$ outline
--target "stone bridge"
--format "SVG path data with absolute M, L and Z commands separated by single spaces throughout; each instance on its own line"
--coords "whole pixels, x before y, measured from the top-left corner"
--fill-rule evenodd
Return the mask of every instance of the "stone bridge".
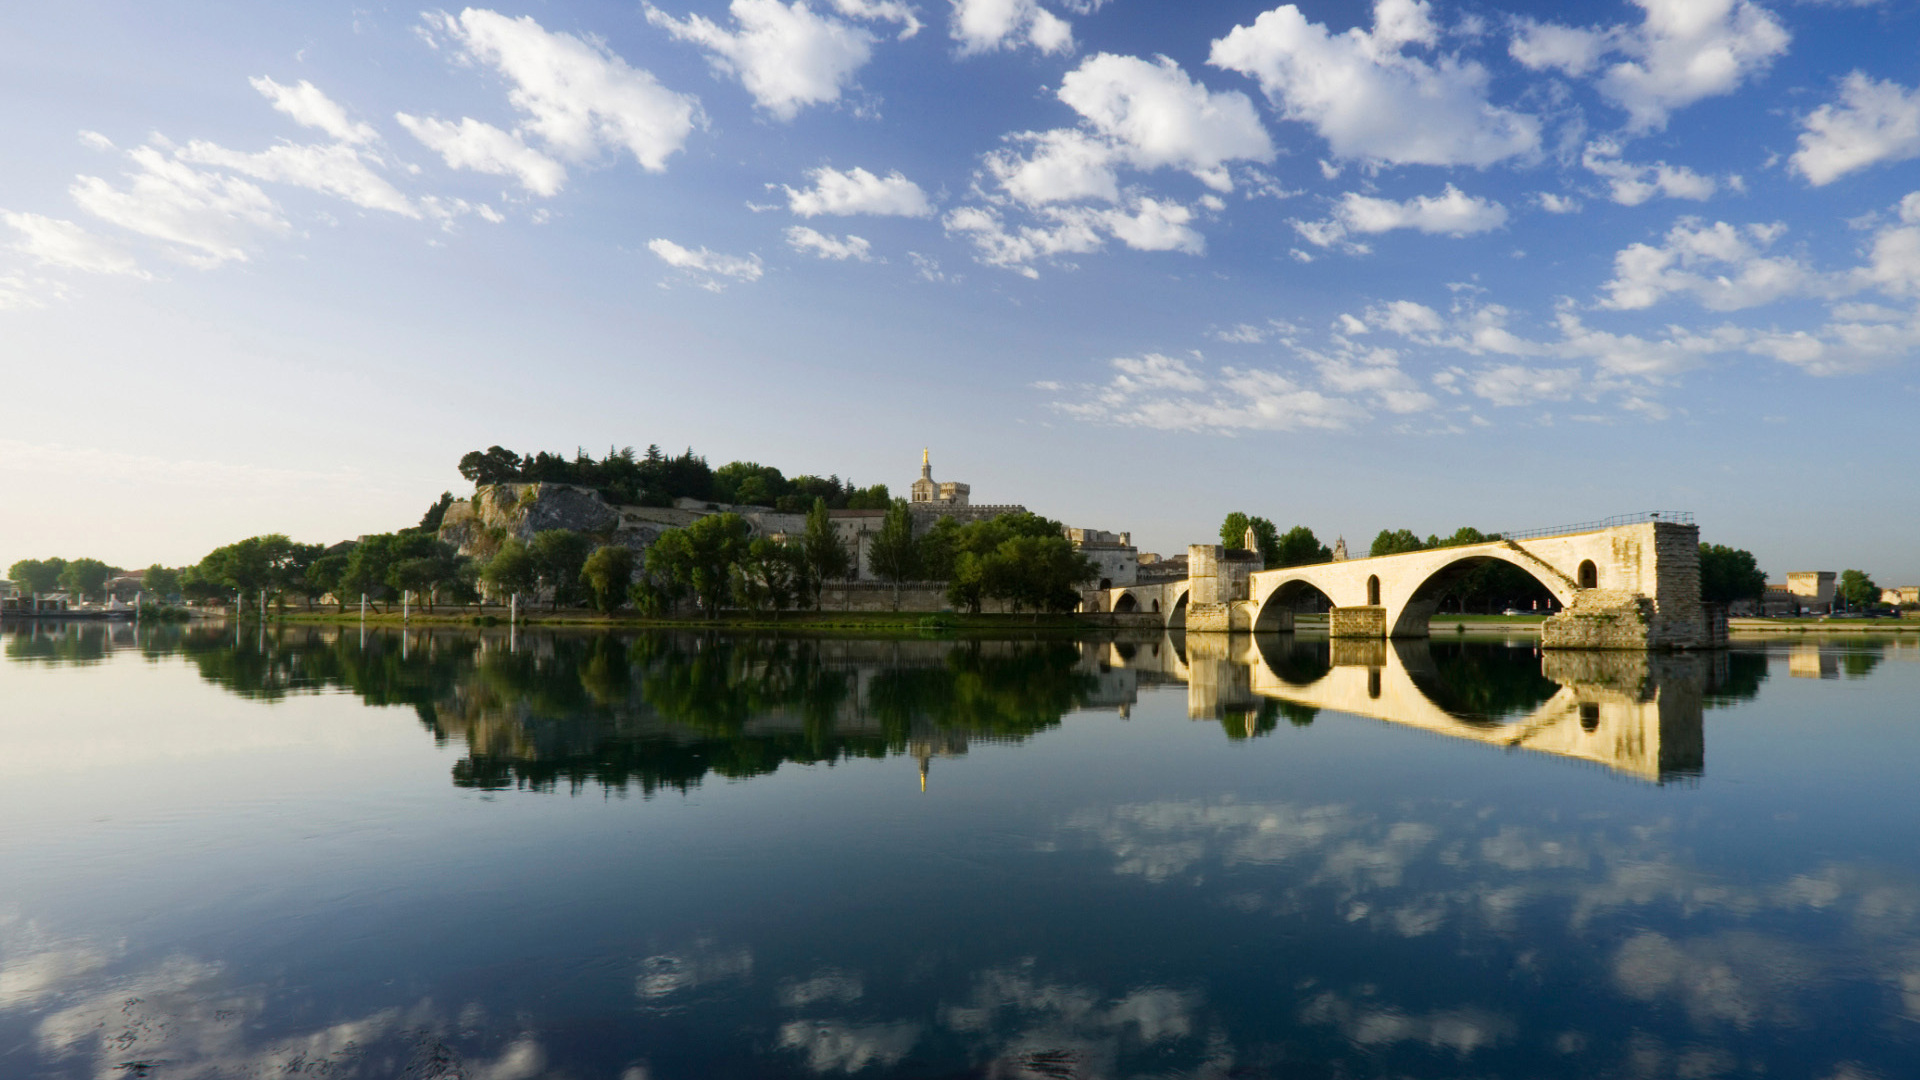
M 1725 623 L 1702 606 L 1699 593 L 1698 528 L 1684 515 L 1647 514 L 1628 521 L 1469 545 L 1269 570 L 1264 569 L 1256 552 L 1203 544 L 1190 547 L 1187 580 L 1107 590 L 1100 600 L 1105 611 L 1161 613 L 1164 625 L 1196 633 L 1292 631 L 1295 611 L 1305 602 L 1329 605 L 1329 635 L 1338 638 L 1426 638 L 1430 620 L 1450 584 L 1489 560 L 1513 564 L 1542 584 L 1565 609 L 1543 623 L 1540 642 L 1549 648 L 1708 649 L 1725 643 Z

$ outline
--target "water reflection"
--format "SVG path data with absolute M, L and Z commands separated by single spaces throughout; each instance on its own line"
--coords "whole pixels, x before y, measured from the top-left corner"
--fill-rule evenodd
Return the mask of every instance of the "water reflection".
M 402 632 L 323 626 L 94 626 L 49 624 L 23 627 L 5 638 L 9 659 L 84 666 L 130 648 L 150 657 L 184 654 L 206 680 L 246 697 L 270 702 L 301 693 L 348 692 L 373 705 L 410 705 L 439 742 L 462 741 L 469 752 L 452 770 L 455 784 L 479 789 L 581 787 L 687 790 L 709 775 L 737 779 L 769 774 L 785 763 L 813 764 L 910 753 L 920 761 L 923 784 L 935 758 L 964 754 L 973 740 L 1024 740 L 1082 709 L 1129 711 L 1152 686 L 1185 685 L 1190 717 L 1219 720 L 1229 739 L 1257 738 L 1285 724 L 1306 727 L 1326 710 L 1378 719 L 1456 738 L 1581 760 L 1654 782 L 1697 776 L 1704 765 L 1703 710 L 1755 697 L 1769 669 L 1765 654 L 1546 653 L 1525 640 L 1339 641 L 1288 634 L 1237 637 L 1166 635 L 1099 641 L 853 641 L 667 633 L 633 635 L 527 634 L 441 628 Z M 1796 644 L 1785 653 L 1790 675 L 1862 677 L 1879 662 L 1883 648 Z

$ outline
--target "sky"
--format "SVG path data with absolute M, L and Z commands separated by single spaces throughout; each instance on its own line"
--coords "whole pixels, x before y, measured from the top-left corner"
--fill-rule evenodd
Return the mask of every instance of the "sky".
M 1079 526 L 1131 531 L 1141 548 L 1178 553 L 1237 509 L 1363 547 L 1381 528 L 1523 530 L 1654 509 L 1694 512 L 1706 540 L 1754 550 L 1766 571 L 1865 568 L 1883 585 L 1920 581 L 1915 525 L 1920 326 L 1920 1 L 1715 0 L 1526 3 L 1060 0 L 675 0 L 451 6 L 77 2 L 10 6 L 0 20 L 0 559 L 94 556 L 124 566 L 191 563 L 215 546 L 269 531 L 322 543 L 411 525 L 442 490 L 469 491 L 454 466 L 467 450 L 683 449 L 905 490 L 929 447 L 936 477 Z

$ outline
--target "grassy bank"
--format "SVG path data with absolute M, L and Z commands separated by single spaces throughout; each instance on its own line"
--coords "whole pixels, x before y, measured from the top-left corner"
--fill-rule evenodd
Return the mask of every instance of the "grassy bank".
M 718 618 L 644 618 L 636 616 L 608 616 L 584 609 L 563 609 L 559 611 L 521 612 L 521 628 L 750 630 L 881 636 L 892 634 L 917 635 L 932 632 L 971 634 L 1030 633 L 1036 631 L 1080 633 L 1109 628 L 1071 615 L 966 614 L 913 612 L 789 612 L 778 615 L 737 612 Z M 506 626 L 506 612 L 489 610 L 477 615 L 471 611 L 413 612 L 405 618 L 397 611 L 367 613 L 365 623 L 379 626 Z M 345 611 L 290 611 L 270 615 L 275 622 L 359 625 L 363 619 L 356 608 Z

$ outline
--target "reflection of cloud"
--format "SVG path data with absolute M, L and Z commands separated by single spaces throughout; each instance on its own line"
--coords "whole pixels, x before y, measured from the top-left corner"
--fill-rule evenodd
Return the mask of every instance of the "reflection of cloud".
M 545 1069 L 545 1052 L 535 1040 L 525 1037 L 509 1044 L 496 1059 L 469 1058 L 437 1035 L 450 1026 L 427 1001 L 408 1009 L 390 1008 L 310 1031 L 260 1036 L 267 1001 L 264 992 L 230 985 L 221 966 L 175 955 L 142 972 L 113 980 L 40 1019 L 34 1031 L 39 1050 L 48 1060 L 91 1059 L 93 1075 L 105 1080 L 144 1075 L 162 1065 L 166 1075 L 188 1077 L 252 1077 L 306 1075 L 354 1075 L 363 1061 L 412 1061 L 405 1075 L 446 1080 L 531 1080 Z
M 1300 1014 L 1304 1023 L 1336 1026 L 1347 1039 L 1363 1047 L 1375 1047 L 1402 1042 L 1415 1042 L 1465 1055 L 1514 1037 L 1518 1027 L 1511 1019 L 1479 1009 L 1466 1008 L 1413 1014 L 1389 1007 L 1358 1005 L 1330 991 L 1313 998 Z
M 777 999 L 783 1008 L 803 1008 L 818 1003 L 846 1004 L 860 999 L 865 991 L 860 976 L 830 971 L 818 974 L 804 981 L 783 983 L 777 991 Z
M 643 1000 L 656 1001 L 705 984 L 751 975 L 753 963 L 751 953 L 745 949 L 727 951 L 713 950 L 708 943 L 699 942 L 684 955 L 664 954 L 649 957 L 641 962 L 641 972 L 636 981 L 636 992 Z
M 109 958 L 102 952 L 84 944 L 61 948 L 47 948 L 22 955 L 8 955 L 0 959 L 0 1011 L 34 1005 L 73 986 L 81 980 L 96 974 L 107 964 Z
M 887 1067 L 897 1064 L 916 1045 L 922 1029 L 920 1025 L 906 1022 L 860 1026 L 853 1026 L 841 1021 L 796 1021 L 784 1024 L 780 1030 L 780 1047 L 805 1051 L 808 1069 L 818 1073 L 836 1071 L 855 1072 L 872 1065 Z
M 1811 989 L 1819 974 L 1818 967 L 1781 939 L 1748 932 L 1677 942 L 1653 931 L 1643 931 L 1622 944 L 1614 956 L 1613 971 L 1616 984 L 1627 996 L 1647 1002 L 1669 997 L 1681 1003 L 1696 1024 L 1727 1023 L 1745 1029 L 1761 1018 L 1776 1022 L 1789 1022 L 1795 993 Z
M 1163 882 L 1206 860 L 1217 859 L 1226 865 L 1280 863 L 1318 847 L 1351 830 L 1356 824 L 1347 810 L 1329 806 L 1298 808 L 1285 804 L 1246 804 L 1234 802 L 1204 802 L 1195 800 L 1122 805 L 1102 812 L 1079 813 L 1067 821 L 1067 828 L 1092 832 L 1117 857 L 1116 873 L 1142 876 L 1152 882 Z
M 1198 994 L 1154 986 L 1138 987 L 1117 1000 L 1104 997 L 1095 988 L 1050 982 L 1036 976 L 1031 958 L 1016 965 L 991 969 L 978 976 L 966 1002 L 941 1009 L 940 1021 L 947 1029 L 981 1036 L 995 1056 L 982 1073 L 990 1077 L 1066 1076 L 1092 1078 L 1117 1075 L 1122 1052 L 1131 1047 L 1164 1045 L 1193 1037 L 1197 1027 L 1193 1013 L 1199 1002 Z

